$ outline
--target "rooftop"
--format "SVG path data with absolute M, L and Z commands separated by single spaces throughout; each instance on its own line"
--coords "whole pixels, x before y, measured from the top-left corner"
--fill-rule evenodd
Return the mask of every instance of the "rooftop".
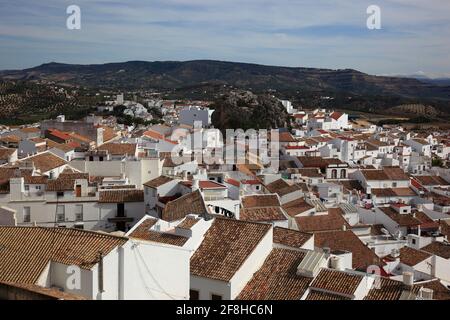
M 190 263 L 191 275 L 228 282 L 235 274 L 264 237 L 271 230 L 271 225 L 260 223 L 247 222 L 236 220 L 221 218 L 216 218 L 206 233 L 203 241 L 192 257 Z

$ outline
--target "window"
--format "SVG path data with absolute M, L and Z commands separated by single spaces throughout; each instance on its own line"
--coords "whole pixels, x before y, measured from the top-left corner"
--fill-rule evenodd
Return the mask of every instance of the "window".
M 29 191 L 30 189 L 29 185 L 25 185 L 24 187 L 25 191 Z
M 57 222 L 64 222 L 65 220 L 65 209 L 64 205 L 58 205 L 57 208 Z
M 396 188 L 397 187 L 397 183 L 395 182 L 393 182 L 392 185 L 393 188 Z
M 41 190 L 41 186 L 36 186 L 36 188 L 35 186 L 36 190 Z
M 190 290 L 190 300 L 199 300 L 199 291 L 195 290 Z
M 99 161 L 102 162 L 103 162 L 104 158 L 101 156 L 100 158 L 99 156 Z
M 76 205 L 75 208 L 75 220 L 78 221 L 83 221 L 83 205 Z
M 23 210 L 23 221 L 24 223 L 28 223 L 31 222 L 31 211 L 30 207 L 24 207 Z
M 84 225 L 80 224 L 75 224 L 73 227 L 74 229 L 78 229 L 83 230 L 84 229 Z
M 415 239 L 411 239 L 413 245 L 417 244 L 416 243 L 416 240 Z
M 331 178 L 333 179 L 337 179 L 337 170 L 335 169 L 333 169 L 331 173 Z
M 256 190 L 260 191 L 258 190 L 260 190 L 260 186 L 258 184 L 256 187 Z
M 221 295 L 211 294 L 211 300 L 222 300 L 222 296 Z

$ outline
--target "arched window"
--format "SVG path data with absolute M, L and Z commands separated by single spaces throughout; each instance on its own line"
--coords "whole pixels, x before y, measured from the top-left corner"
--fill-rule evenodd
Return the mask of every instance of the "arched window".
M 340 177 L 342 179 L 346 179 L 346 170 L 341 170 Z
M 337 179 L 337 170 L 335 169 L 333 169 L 331 173 L 331 178 L 333 179 Z

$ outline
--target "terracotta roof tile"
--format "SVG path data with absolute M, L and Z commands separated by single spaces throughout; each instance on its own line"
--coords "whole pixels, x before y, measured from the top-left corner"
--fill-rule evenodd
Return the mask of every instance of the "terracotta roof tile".
M 19 163 L 23 163 L 28 162 L 33 163 L 36 169 L 40 170 L 41 172 L 42 173 L 47 172 L 62 166 L 66 165 L 67 163 L 65 160 L 49 152 L 45 152 L 31 157 L 20 160 Z
M 307 290 L 308 286 L 312 279 L 296 275 L 297 268 L 305 256 L 304 252 L 294 250 L 275 248 L 271 252 L 260 269 L 254 275 L 241 292 L 237 298 L 239 300 L 299 300 Z
M 450 245 L 442 242 L 435 241 L 428 245 L 420 249 L 422 250 L 433 254 L 441 257 L 445 259 L 450 259 Z
M 246 196 L 242 198 L 242 207 L 245 208 L 266 207 L 275 207 L 280 206 L 280 203 L 278 198 L 276 194 L 273 194 L 269 195 L 256 195 Z
M 144 197 L 143 190 L 110 190 L 106 191 L 99 191 L 99 203 L 113 203 L 136 202 L 144 202 Z
M 128 237 L 154 242 L 168 244 L 178 246 L 182 246 L 190 239 L 185 237 L 165 232 L 161 232 L 150 230 L 157 221 L 157 219 L 148 218 L 135 228 L 133 232 Z
M 345 251 L 352 252 L 352 268 L 360 270 L 366 270 L 367 267 L 371 265 L 380 265 L 384 264 L 380 258 L 357 237 L 350 229 L 346 231 L 335 231 L 315 233 L 314 238 L 315 246 L 322 248 L 328 247 L 333 251 Z
M 239 219 L 244 221 L 263 222 L 278 221 L 287 220 L 286 216 L 283 213 L 281 207 L 263 207 L 261 208 L 244 208 L 240 210 Z
M 173 181 L 174 179 L 171 178 L 166 176 L 160 176 L 145 183 L 143 185 L 151 188 L 157 188 L 162 185 L 169 182 Z
M 421 223 L 418 219 L 414 218 L 411 214 L 400 214 L 390 207 L 380 207 L 379 209 L 391 219 L 396 222 L 399 226 L 412 227 L 420 225 Z
M 273 228 L 273 243 L 296 248 L 301 248 L 307 241 L 313 237 L 313 234 L 298 231 L 290 229 L 278 227 Z
M 128 143 L 107 143 L 98 147 L 98 150 L 104 151 L 108 151 L 109 154 L 114 155 L 126 155 L 131 156 L 135 155 L 137 146 L 136 144 Z
M 269 224 L 246 222 L 232 219 L 216 218 L 206 233 L 200 246 L 191 258 L 190 265 L 191 275 L 228 282 L 238 270 L 271 228 Z
M 333 293 L 340 294 L 345 296 L 352 297 L 364 277 L 362 275 L 352 274 L 345 272 L 329 269 L 322 268 L 309 287 L 312 289 L 324 290 L 328 292 Z
M 348 228 L 350 228 L 350 226 L 346 220 L 342 217 L 343 211 L 339 208 L 330 208 L 327 215 L 317 215 L 301 217 L 296 217 L 295 220 L 297 224 L 299 231 L 308 232 L 316 232 L 338 230 L 342 230 L 344 225 Z
M 300 198 L 284 204 L 283 203 L 282 207 L 289 216 L 294 217 L 300 214 L 309 210 L 314 209 L 314 206 L 311 205 L 307 203 L 304 199 Z
M 68 265 L 77 265 L 82 268 L 89 270 L 97 263 L 99 252 L 107 254 L 115 248 L 124 244 L 127 240 L 126 238 L 113 236 L 106 234 L 75 229 L 57 228 L 29 227 L 6 227 L 0 226 L 0 281 L 5 281 L 19 283 L 30 283 L 34 285 L 50 260 Z
M 175 200 L 169 202 L 165 207 L 162 214 L 162 219 L 166 221 L 174 221 L 182 219 L 189 214 L 193 214 L 204 215 L 208 213 L 204 202 L 201 194 L 199 190 L 188 194 L 187 194 Z
M 335 301 L 350 300 L 350 298 L 339 295 L 334 294 L 320 291 L 310 291 L 305 299 L 305 300 L 312 301 Z
M 432 254 L 419 250 L 414 249 L 409 247 L 404 247 L 400 249 L 400 259 L 401 263 L 403 263 L 409 266 L 414 266 L 426 259 L 430 257 Z

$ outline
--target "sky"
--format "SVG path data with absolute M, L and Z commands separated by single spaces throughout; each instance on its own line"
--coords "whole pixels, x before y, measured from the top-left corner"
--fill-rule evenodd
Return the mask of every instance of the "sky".
M 0 0 L 0 69 L 22 69 L 50 62 L 89 64 L 138 60 L 153 61 L 210 59 L 284 66 L 339 69 L 350 68 L 375 75 L 422 75 L 434 78 L 450 76 L 450 0 L 194 0 Z M 69 5 L 78 5 L 81 10 L 81 30 L 69 30 L 66 26 L 67 15 L 66 10 Z M 370 5 L 377 5 L 381 11 L 381 29 L 369 30 L 366 23 L 369 16 L 366 11 Z

